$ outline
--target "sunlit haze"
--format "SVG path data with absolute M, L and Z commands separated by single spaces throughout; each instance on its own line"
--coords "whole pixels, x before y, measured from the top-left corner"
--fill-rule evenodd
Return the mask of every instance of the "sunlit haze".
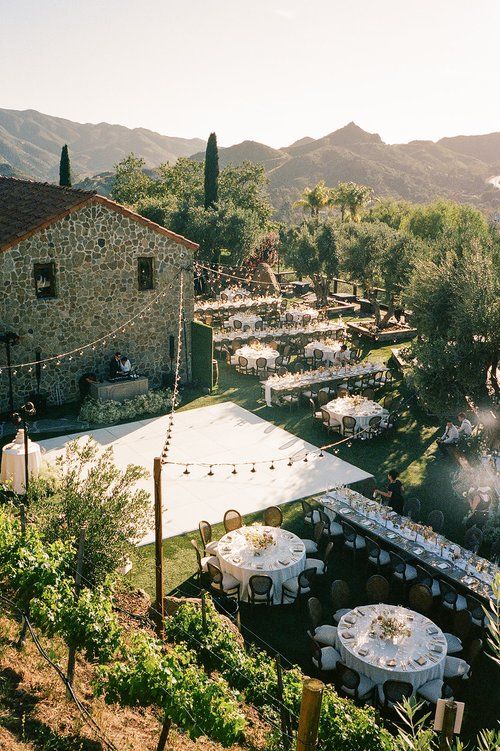
M 500 0 L 282 0 L 67 0 L 0 0 L 0 107 L 16 109 L 32 109 L 82 122 L 107 122 L 147 128 L 169 135 L 204 138 L 214 129 L 222 146 L 252 138 L 278 148 L 304 136 L 319 137 L 351 121 L 391 142 L 500 131 L 500 97 L 498 93 Z

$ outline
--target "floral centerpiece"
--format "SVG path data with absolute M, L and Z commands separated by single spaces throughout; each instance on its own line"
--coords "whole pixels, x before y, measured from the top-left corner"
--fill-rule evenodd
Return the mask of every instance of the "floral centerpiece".
M 393 615 L 388 612 L 383 612 L 371 621 L 371 633 L 383 640 L 394 641 L 403 637 L 410 637 L 412 632 L 403 618 Z
M 245 530 L 245 537 L 250 547 L 253 548 L 254 555 L 259 555 L 270 547 L 276 544 L 275 538 L 271 532 L 261 526 L 255 526 Z

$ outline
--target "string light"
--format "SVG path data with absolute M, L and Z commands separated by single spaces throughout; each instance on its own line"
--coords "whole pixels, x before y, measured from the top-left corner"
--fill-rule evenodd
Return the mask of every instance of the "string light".
M 97 346 L 101 346 L 106 345 L 107 341 L 111 338 L 115 339 L 118 333 L 124 334 L 128 326 L 134 326 L 136 320 L 144 316 L 147 311 L 162 297 L 167 296 L 164 289 L 137 313 L 125 322 L 95 340 L 84 345 L 81 345 L 69 351 L 38 360 L 21 363 L 16 363 L 9 366 L 2 366 L 1 372 L 11 370 L 13 376 L 18 374 L 18 369 L 27 368 L 31 366 L 41 366 L 44 370 L 47 363 L 52 363 L 61 364 L 61 361 L 73 355 L 83 356 L 85 350 L 91 349 L 95 351 Z M 169 288 L 177 276 L 167 284 Z M 180 275 L 182 281 L 182 269 Z
M 171 441 L 171 435 L 173 424 L 179 389 L 180 377 L 180 362 L 182 347 L 182 323 L 184 295 L 184 278 L 181 270 L 180 276 L 178 317 L 177 326 L 177 349 L 174 380 L 173 384 L 171 410 L 169 415 L 168 428 L 161 456 L 163 464 L 167 463 L 168 453 Z M 187 464 L 183 474 L 190 474 Z

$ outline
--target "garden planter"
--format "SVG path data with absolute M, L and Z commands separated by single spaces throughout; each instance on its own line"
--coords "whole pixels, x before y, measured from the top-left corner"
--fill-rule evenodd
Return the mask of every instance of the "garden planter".
M 361 337 L 380 342 L 386 341 L 390 342 L 394 342 L 406 340 L 413 338 L 417 335 L 417 330 L 406 325 L 402 324 L 392 323 L 382 329 L 377 329 L 372 318 L 362 322 L 352 323 L 347 324 L 349 330 Z

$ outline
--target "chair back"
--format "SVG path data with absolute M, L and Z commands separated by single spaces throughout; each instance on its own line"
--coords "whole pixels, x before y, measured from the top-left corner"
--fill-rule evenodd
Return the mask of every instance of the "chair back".
M 316 567 L 312 567 L 306 569 L 299 574 L 298 581 L 300 590 L 306 590 L 311 588 L 314 582 L 316 575 Z
M 313 356 L 315 361 L 320 361 L 323 359 L 324 355 L 324 351 L 318 348 L 314 348 L 313 352 Z
M 330 590 L 330 596 L 334 612 L 349 605 L 351 597 L 350 589 L 348 583 L 343 580 L 339 579 L 332 582 Z
M 432 591 L 433 582 L 433 578 L 429 572 L 421 566 L 417 565 L 416 567 L 417 571 L 417 582 L 425 585 Z
M 246 368 L 248 365 L 248 359 L 245 357 L 240 355 L 239 357 L 238 355 L 238 366 Z
M 313 531 L 313 540 L 319 545 L 323 537 L 323 534 L 326 526 L 324 520 L 320 520 L 314 524 Z
M 322 422 L 324 426 L 329 426 L 330 424 L 330 415 L 329 411 L 325 408 L 321 406 Z
M 354 698 L 358 698 L 358 690 L 361 678 L 358 672 L 339 661 L 336 666 L 338 681 L 338 686 L 348 692 L 354 694 Z
M 319 390 L 317 396 L 317 402 L 319 407 L 323 406 L 329 402 L 330 400 L 330 396 L 327 390 Z
M 370 559 L 375 560 L 378 565 L 381 553 L 381 549 L 379 544 L 374 540 L 368 537 L 365 538 L 368 556 Z
M 254 604 L 261 601 L 261 598 L 265 597 L 264 603 L 271 604 L 271 592 L 273 584 L 273 581 L 271 577 L 264 575 L 252 575 L 249 580 L 249 586 L 250 602 Z M 255 599 L 258 595 L 259 600 Z
M 286 313 L 285 314 L 285 322 L 289 324 L 293 324 L 294 322 L 294 315 L 288 312 Z
M 309 314 L 304 314 L 302 317 L 302 322 L 303 326 L 308 326 L 311 321 L 311 315 Z
M 240 339 L 234 339 L 231 344 L 231 348 L 233 352 L 233 353 L 240 348 L 241 348 L 242 344 L 242 340 Z
M 213 584 L 222 585 L 223 576 L 222 572 L 220 568 L 214 564 L 210 562 L 207 563 L 207 568 L 210 579 Z
M 256 365 L 257 369 L 265 369 L 267 366 L 267 359 L 264 357 L 258 357 L 256 361 Z
M 371 388 L 366 388 L 362 390 L 362 395 L 365 399 L 373 401 L 375 397 L 375 393 L 373 389 Z
M 417 612 L 425 614 L 431 610 L 433 605 L 433 597 L 431 589 L 426 585 L 421 583 L 412 584 L 408 594 L 410 607 Z
M 212 529 L 210 523 L 204 520 L 199 522 L 199 529 L 200 537 L 205 550 L 207 546 L 212 540 Z
M 307 515 L 311 515 L 311 520 L 312 518 L 313 507 L 312 506 L 307 500 L 301 499 L 302 510 L 304 518 Z
M 427 525 L 431 527 L 434 532 L 438 533 L 442 530 L 444 523 L 444 515 L 442 511 L 438 509 L 434 509 L 428 514 L 427 521 Z
M 483 640 L 479 638 L 475 638 L 470 644 L 465 654 L 466 658 L 466 661 L 470 666 L 472 668 L 483 648 Z
M 468 639 L 472 625 L 472 616 L 469 610 L 465 609 L 464 610 L 456 611 L 453 618 L 452 632 L 464 642 Z
M 369 422 L 369 426 L 370 430 L 375 430 L 379 428 L 382 419 L 381 416 L 376 415 L 370 418 Z
M 282 365 L 278 367 L 276 372 L 278 376 L 282 376 L 286 374 L 288 372 L 286 367 Z
M 477 553 L 481 545 L 483 537 L 482 531 L 477 527 L 473 525 L 466 533 L 464 539 L 464 547 L 468 550 L 474 553 Z
M 264 324 L 262 320 L 260 321 L 256 321 L 254 327 L 255 330 L 263 330 Z
M 407 516 L 413 521 L 417 521 L 420 514 L 421 503 L 418 498 L 411 497 L 406 500 L 404 504 L 403 511 L 403 516 Z
M 190 543 L 194 550 L 196 555 L 197 562 L 198 568 L 200 573 L 202 573 L 202 567 L 201 554 L 198 545 L 197 541 L 193 539 L 191 539 Z
M 346 541 L 354 543 L 356 538 L 357 534 L 356 530 L 352 526 L 345 522 L 341 523 L 343 529 L 344 535 Z
M 316 597 L 309 597 L 307 605 L 309 618 L 313 634 L 315 629 L 322 624 L 323 620 L 323 611 L 322 606 L 320 600 Z
M 390 411 L 391 408 L 394 402 L 394 398 L 392 394 L 387 394 L 383 399 L 382 404 L 383 408 L 389 411 Z
M 353 417 L 348 415 L 344 415 L 342 419 L 343 431 L 345 433 L 354 433 L 356 426 L 356 419 Z
M 401 704 L 405 698 L 409 700 L 413 693 L 413 687 L 411 683 L 393 680 L 388 680 L 383 683 L 382 691 L 384 699 L 384 707 L 396 704 Z
M 390 585 L 388 580 L 383 575 L 375 574 L 370 576 L 366 583 L 366 592 L 370 601 L 374 603 L 384 603 L 388 601 L 390 593 Z
M 277 527 L 281 527 L 283 520 L 283 516 L 282 512 L 280 508 L 276 506 L 272 506 L 265 509 L 263 515 L 264 526 Z
M 242 527 L 242 518 L 240 514 L 237 510 L 231 509 L 226 511 L 224 515 L 223 522 L 226 533 L 233 531 Z
M 470 613 L 473 620 L 485 623 L 486 621 L 486 615 L 484 611 L 483 607 L 480 601 L 469 595 L 467 598 L 467 602 L 468 610 Z
M 458 598 L 458 592 L 452 585 L 445 581 L 440 579 L 439 581 L 439 585 L 443 603 L 449 606 L 453 609 L 455 609 Z
M 233 322 L 233 328 L 236 330 L 238 330 L 242 329 L 243 323 L 242 325 L 242 321 L 237 319 L 234 319 Z
M 389 554 L 392 568 L 394 572 L 401 575 L 405 578 L 406 564 L 403 558 L 390 550 Z

